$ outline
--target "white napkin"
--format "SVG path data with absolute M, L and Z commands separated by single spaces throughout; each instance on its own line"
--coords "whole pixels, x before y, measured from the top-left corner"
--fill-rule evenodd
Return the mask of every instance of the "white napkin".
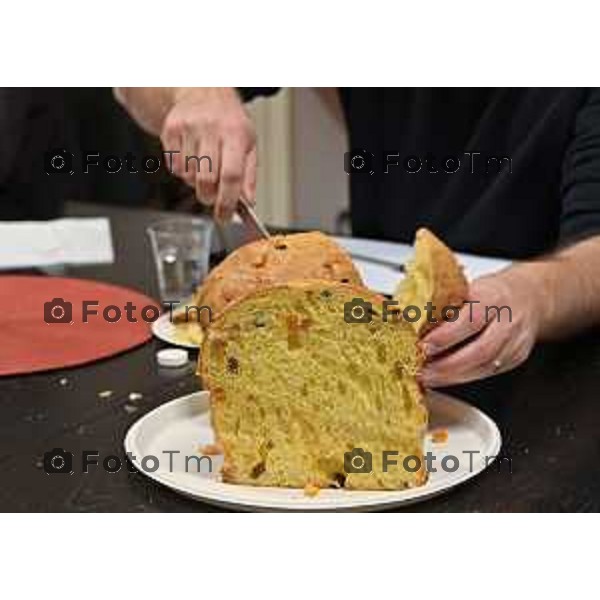
M 336 241 L 352 254 L 394 261 L 399 265 L 404 264 L 413 257 L 414 252 L 412 246 L 406 244 L 357 238 L 336 237 Z M 354 258 L 354 262 L 358 269 L 366 285 L 370 288 L 384 294 L 393 294 L 399 281 L 404 277 L 401 272 L 393 267 L 389 267 Z M 464 266 L 467 279 L 472 280 L 486 274 L 495 272 L 509 265 L 511 261 L 467 254 L 457 253 L 458 260 Z
M 22 221 L 0 222 L 0 269 L 11 269 L 69 264 L 77 265 L 110 263 L 115 262 L 109 221 L 105 218 L 64 218 L 50 221 Z

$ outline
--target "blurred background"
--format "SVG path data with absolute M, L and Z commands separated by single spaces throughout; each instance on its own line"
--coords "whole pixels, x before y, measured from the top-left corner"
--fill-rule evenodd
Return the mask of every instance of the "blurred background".
M 47 175 L 44 168 L 44 153 L 53 148 L 64 148 L 76 156 L 89 152 L 122 157 L 127 151 L 139 157 L 146 154 L 161 155 L 160 142 L 143 132 L 115 100 L 111 88 L 0 88 L 0 220 L 44 219 L 62 216 L 66 200 L 184 212 L 202 212 L 202 208 L 191 199 L 191 190 L 163 169 L 154 174 L 121 172 L 112 174 L 93 166 L 86 175 L 79 168 L 72 174 Z M 340 106 L 333 90 L 307 88 L 284 89 L 271 98 L 253 100 L 248 106 L 256 125 L 259 142 L 258 212 L 266 223 L 280 227 L 307 228 L 318 227 L 328 232 L 347 233 L 348 177 L 343 168 L 343 154 L 346 149 L 346 138 Z

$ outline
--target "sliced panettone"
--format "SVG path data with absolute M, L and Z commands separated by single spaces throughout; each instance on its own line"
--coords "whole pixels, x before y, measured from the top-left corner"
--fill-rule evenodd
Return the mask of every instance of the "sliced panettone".
M 212 420 L 218 443 L 224 454 L 223 480 L 227 482 L 262 486 L 305 487 L 344 487 L 352 489 L 402 489 L 422 484 L 426 477 L 423 458 L 423 445 L 427 416 L 422 400 L 422 391 L 415 377 L 422 360 L 417 344 L 417 335 L 412 326 L 398 319 L 383 320 L 383 298 L 363 288 L 335 282 L 309 280 L 290 282 L 256 290 L 228 307 L 209 327 L 202 347 L 201 374 L 205 387 L 211 391 Z M 406 457 L 411 457 L 408 469 L 403 464 Z M 398 453 L 389 455 L 384 466 L 384 452 Z
M 331 238 L 319 232 L 310 232 L 271 237 L 267 240 L 260 240 L 244 245 L 232 253 L 209 274 L 195 296 L 194 302 L 195 306 L 209 306 L 212 312 L 201 311 L 200 317 L 204 326 L 208 325 L 209 313 L 214 318 L 237 300 L 258 289 L 294 280 L 317 279 L 360 285 L 362 284 L 361 278 L 348 253 Z
M 416 374 L 423 361 L 417 341 L 433 325 L 424 318 L 416 324 L 383 317 L 386 312 L 382 298 L 359 285 L 341 284 L 336 276 L 325 282 L 295 275 L 322 269 L 322 252 L 304 254 L 300 270 L 283 270 L 282 280 L 260 284 L 251 276 L 251 285 L 241 287 L 209 327 L 201 350 L 201 374 L 206 388 L 211 391 L 212 417 L 218 445 L 224 451 L 223 481 L 253 485 L 297 487 L 312 490 L 330 486 L 354 489 L 401 489 L 422 484 L 427 479 L 422 456 L 427 416 Z M 408 265 L 407 274 L 395 297 L 401 306 L 425 307 L 429 301 L 436 307 L 432 315 L 440 322 L 444 306 L 461 306 L 467 296 L 467 282 L 452 252 L 428 230 L 417 232 L 415 259 Z M 371 304 L 371 321 L 362 323 L 360 308 L 356 308 L 356 298 Z M 236 278 L 233 265 L 226 272 L 227 277 Z M 346 273 L 357 273 L 342 261 Z M 244 271 L 248 253 L 238 266 Z M 385 452 L 391 453 L 385 466 Z
M 440 323 L 444 318 L 442 311 L 447 307 L 461 307 L 467 298 L 468 284 L 461 267 L 452 251 L 438 238 L 429 230 L 423 228 L 418 230 L 415 239 L 415 254 L 413 260 L 406 265 L 406 276 L 399 284 L 394 296 L 401 309 L 410 306 L 418 307 L 422 317 L 412 324 L 421 336 L 436 325 L 434 320 Z M 425 308 L 429 301 L 432 305 L 430 319 Z M 447 317 L 453 318 L 449 310 Z M 412 312 L 411 319 L 418 313 Z

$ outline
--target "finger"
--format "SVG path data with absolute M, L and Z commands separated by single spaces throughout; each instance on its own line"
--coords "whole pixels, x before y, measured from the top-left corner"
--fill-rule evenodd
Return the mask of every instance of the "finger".
M 491 325 L 472 341 L 456 351 L 439 359 L 434 359 L 425 365 L 420 375 L 421 383 L 427 387 L 435 387 L 453 385 L 483 378 L 508 370 L 513 367 L 510 354 L 507 350 L 507 345 L 510 338 L 510 329 L 502 324 L 497 323 Z
M 181 158 L 182 150 L 182 139 L 180 134 L 168 128 L 161 137 L 162 146 L 165 153 L 165 164 L 168 172 L 180 177 L 183 171 Z
M 213 205 L 217 197 L 220 166 L 220 148 L 217 137 L 209 135 L 203 138 L 202 142 L 198 149 L 198 155 L 201 159 L 200 168 L 196 176 L 196 195 L 199 200 L 208 205 Z
M 242 187 L 242 194 L 247 203 L 254 206 L 256 202 L 256 192 L 257 170 L 257 150 L 255 146 L 250 152 L 247 157 Z
M 246 153 L 243 146 L 235 142 L 229 141 L 223 145 L 221 157 L 221 166 L 219 180 L 219 187 L 215 209 L 215 215 L 218 220 L 223 221 L 229 220 L 233 214 L 241 193 L 242 180 L 245 170 Z
M 424 337 L 421 344 L 424 351 L 427 356 L 435 356 L 448 350 L 454 346 L 467 340 L 483 330 L 486 325 L 485 307 L 480 303 L 475 304 L 473 299 L 471 304 L 466 304 L 460 308 L 458 318 L 454 321 L 445 321 L 440 324 Z
M 194 132 L 188 129 L 183 136 L 182 176 L 185 182 L 192 186 L 195 186 L 198 163 L 195 150 L 198 145 Z

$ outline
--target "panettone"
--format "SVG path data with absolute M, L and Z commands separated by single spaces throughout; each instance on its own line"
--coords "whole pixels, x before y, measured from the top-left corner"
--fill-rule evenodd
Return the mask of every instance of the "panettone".
M 382 297 L 355 282 L 342 284 L 341 279 L 359 278 L 352 266 L 340 259 L 344 275 L 326 280 L 301 277 L 259 285 L 253 277 L 248 290 L 227 303 L 207 329 L 201 352 L 200 373 L 205 386 L 211 393 L 211 413 L 217 442 L 224 455 L 223 479 L 227 482 L 263 486 L 299 487 L 313 490 L 329 486 L 353 489 L 402 489 L 423 484 L 427 478 L 422 458 L 427 416 L 423 403 L 423 392 L 415 377 L 423 361 L 417 340 L 428 325 L 412 324 L 385 310 Z M 416 255 L 398 295 L 401 302 L 416 306 L 428 303 L 460 306 L 466 298 L 466 281 L 451 251 L 429 232 L 420 229 L 416 241 Z M 313 269 L 303 262 L 303 273 L 323 269 L 322 252 L 310 252 Z M 391 453 L 384 468 L 384 452 Z M 242 270 L 250 271 L 249 267 L 237 262 Z M 235 278 L 237 273 L 227 270 L 227 275 Z

